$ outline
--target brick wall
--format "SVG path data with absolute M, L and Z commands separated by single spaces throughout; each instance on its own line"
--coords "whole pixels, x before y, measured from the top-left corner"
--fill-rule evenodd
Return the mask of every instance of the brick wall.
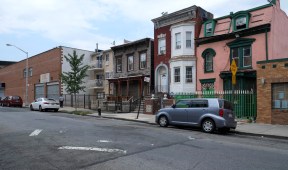
M 262 61 L 257 63 L 257 122 L 259 123 L 278 124 L 288 124 L 288 111 L 284 110 L 272 109 L 272 84 L 275 83 L 288 83 L 288 67 L 284 65 L 287 64 L 288 66 L 288 61 L 286 58 L 285 60 L 281 59 L 283 60 L 278 60 L 263 62 Z M 264 85 L 262 80 L 266 80 L 265 81 Z
M 32 68 L 33 70 L 32 76 L 28 78 L 28 93 L 29 103 L 34 100 L 34 86 L 40 82 L 40 75 L 46 73 L 50 73 L 50 79 L 53 83 L 59 81 L 59 76 L 61 73 L 61 48 L 54 48 L 52 49 L 34 56 L 29 58 L 28 61 L 29 68 Z M 10 95 L 19 95 L 25 101 L 25 85 L 26 83 L 24 75 L 23 77 L 23 72 L 26 67 L 26 60 L 22 60 L 22 61 L 6 67 L 0 70 L 0 76 L 1 82 L 4 82 L 6 86 L 5 89 L 5 96 Z

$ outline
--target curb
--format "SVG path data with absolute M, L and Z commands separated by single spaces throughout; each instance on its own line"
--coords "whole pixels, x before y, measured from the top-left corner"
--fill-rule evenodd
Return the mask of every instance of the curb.
M 140 120 L 134 119 L 136 120 L 132 119 L 128 119 L 116 117 L 102 116 L 89 115 L 85 115 L 87 116 L 99 118 L 105 118 L 110 119 L 121 120 L 133 122 L 146 123 L 144 124 L 156 125 L 156 123 L 152 123 L 147 121 Z
M 233 131 L 235 132 L 231 132 L 239 135 L 248 136 L 257 137 L 266 138 L 279 139 L 284 140 L 288 140 L 288 137 L 282 136 L 271 135 L 265 134 L 260 134 L 245 132 L 237 131 Z
M 235 130 L 236 131 L 232 131 L 229 133 L 232 133 L 245 136 L 259 137 L 264 138 L 279 139 L 284 140 L 288 140 L 288 137 L 282 136 L 271 135 L 265 134 L 259 134 L 255 133 L 243 132 Z M 155 123 L 153 123 L 146 121 L 134 119 L 129 119 L 116 117 L 102 116 L 95 115 L 91 115 L 87 114 L 89 115 L 84 115 L 86 116 L 98 118 L 103 118 L 119 120 L 134 122 L 145 123 L 145 124 L 154 125 L 158 125 Z

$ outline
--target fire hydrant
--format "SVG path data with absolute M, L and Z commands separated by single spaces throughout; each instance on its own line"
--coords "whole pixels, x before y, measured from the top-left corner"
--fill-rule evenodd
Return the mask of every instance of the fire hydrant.
M 98 107 L 98 116 L 101 116 L 101 109 L 102 108 Z

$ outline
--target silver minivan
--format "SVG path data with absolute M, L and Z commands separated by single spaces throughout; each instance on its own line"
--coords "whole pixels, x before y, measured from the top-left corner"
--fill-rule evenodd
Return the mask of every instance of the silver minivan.
M 159 110 L 156 114 L 155 121 L 162 127 L 166 127 L 169 125 L 181 125 L 190 126 L 201 127 L 204 132 L 208 133 L 212 133 L 216 129 L 223 132 L 228 132 L 231 128 L 235 130 L 237 123 L 235 120 L 235 115 L 233 111 L 233 107 L 232 103 L 226 100 L 218 98 L 196 98 L 194 99 L 183 99 L 179 100 L 176 104 L 174 104 L 169 108 L 164 108 Z

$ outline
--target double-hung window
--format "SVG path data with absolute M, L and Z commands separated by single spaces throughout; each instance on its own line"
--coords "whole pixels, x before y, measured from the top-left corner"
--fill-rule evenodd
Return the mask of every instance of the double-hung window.
M 128 63 L 127 61 L 128 65 L 128 69 L 126 70 L 130 71 L 134 70 L 134 60 L 132 55 L 130 56 L 128 56 Z
M 205 26 L 207 27 L 205 27 L 206 33 L 207 35 L 211 35 L 213 33 L 212 30 L 212 22 L 209 22 L 211 23 L 207 23 Z
M 118 73 L 122 72 L 122 57 L 117 57 L 116 60 L 116 72 Z
M 175 36 L 175 41 L 176 49 L 181 49 L 181 33 L 176 33 Z
M 141 53 L 140 56 L 140 69 L 145 69 L 146 67 L 146 61 L 147 63 L 146 59 L 147 61 L 146 57 L 146 53 Z
M 159 38 L 158 41 L 158 54 L 161 55 L 166 54 L 166 40 L 164 36 L 163 38 Z
M 192 46 L 192 32 L 190 31 L 188 32 L 186 32 L 186 48 L 191 48 Z
M 105 56 L 106 60 L 104 61 L 106 61 L 105 64 L 108 65 L 109 65 L 109 54 L 106 54 L 106 58 Z
M 32 77 L 33 73 L 33 71 L 32 67 L 30 67 L 28 73 L 29 75 L 28 76 Z
M 245 68 L 253 66 L 252 65 L 252 59 L 251 46 L 245 46 L 243 47 L 239 47 L 231 49 L 231 53 L 232 53 L 231 59 L 234 59 L 236 63 L 237 67 L 241 68 Z
M 27 76 L 27 72 L 26 67 L 23 71 L 23 77 L 25 78 Z
M 192 66 L 187 66 L 186 69 L 186 83 L 192 83 Z
M 174 82 L 180 82 L 180 68 L 178 67 L 176 68 L 174 68 Z

